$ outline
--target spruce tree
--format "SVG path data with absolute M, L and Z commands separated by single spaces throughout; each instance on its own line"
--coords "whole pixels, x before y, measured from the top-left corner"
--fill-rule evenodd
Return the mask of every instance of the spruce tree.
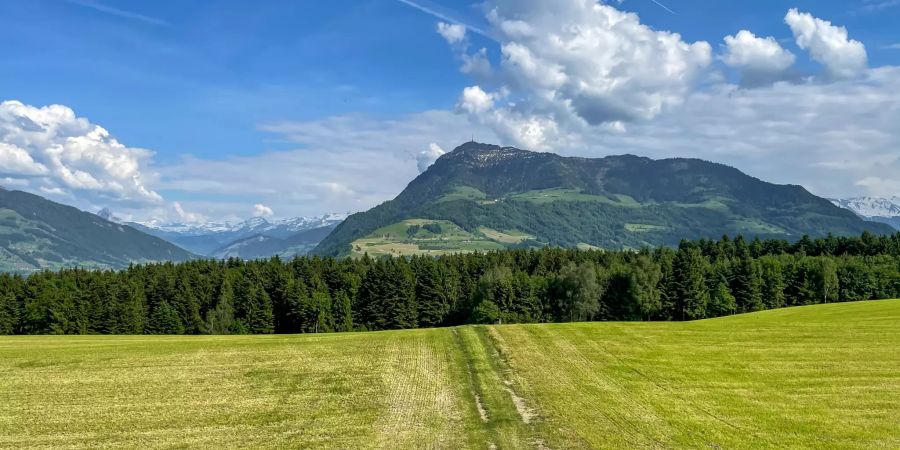
M 451 289 L 440 270 L 437 262 L 431 258 L 422 258 L 417 261 L 418 265 L 416 273 L 416 284 L 415 289 L 418 308 L 419 326 L 424 327 L 432 327 L 441 325 L 449 314 Z
M 252 334 L 270 334 L 274 332 L 273 314 L 271 301 L 267 293 L 259 284 L 252 283 L 247 291 L 246 308 L 247 306 L 246 314 L 243 321 L 247 331 Z
M 682 246 L 677 253 L 673 266 L 673 275 L 676 285 L 676 296 L 678 316 L 678 320 L 691 320 L 705 318 L 707 305 L 709 301 L 709 292 L 706 282 L 706 260 L 697 248 Z
M 307 287 L 302 281 L 292 278 L 288 282 L 284 295 L 284 299 L 283 312 L 284 316 L 280 320 L 282 329 L 277 331 L 284 333 L 299 333 L 305 331 L 305 324 L 312 308 L 310 302 Z
M 234 303 L 234 292 L 230 279 L 226 275 L 220 287 L 215 307 L 206 313 L 205 329 L 208 334 L 230 334 L 235 332 Z
M 735 265 L 734 274 L 734 278 L 732 282 L 732 291 L 740 311 L 744 312 L 761 311 L 764 307 L 762 296 L 762 282 L 756 261 L 750 258 L 749 253 L 745 247 L 741 247 L 742 251 L 739 254 L 741 255 Z
M 352 306 L 350 298 L 345 291 L 341 290 L 336 293 L 332 300 L 332 315 L 335 325 L 334 324 L 335 331 L 342 332 L 349 331 L 353 331 L 354 327 Z
M 388 293 L 387 304 L 390 310 L 388 323 L 390 328 L 415 328 L 418 324 L 418 314 L 415 296 L 415 278 L 405 258 L 398 258 L 391 261 L 388 284 Z
M 18 315 L 18 303 L 14 292 L 3 285 L 4 283 L 0 282 L 0 335 L 7 335 L 14 334 L 17 327 Z
M 203 326 L 203 322 L 201 318 L 199 301 L 193 290 L 190 279 L 190 274 L 184 273 L 177 282 L 175 293 L 171 298 L 172 304 L 177 310 L 184 326 L 184 332 L 187 334 L 196 334 L 200 332 Z

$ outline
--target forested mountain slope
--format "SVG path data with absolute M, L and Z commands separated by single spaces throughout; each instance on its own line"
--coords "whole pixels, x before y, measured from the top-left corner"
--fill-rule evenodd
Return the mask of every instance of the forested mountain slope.
M 78 266 L 92 268 L 123 268 L 134 262 L 163 261 L 184 261 L 195 257 L 191 253 L 163 240 L 146 234 L 127 226 L 108 221 L 96 215 L 75 208 L 50 201 L 39 196 L 19 191 L 11 191 L 0 188 L 0 271 L 22 272 Z
M 470 142 L 439 158 L 436 163 L 409 184 L 399 196 L 368 211 L 352 215 L 314 250 L 321 255 L 372 254 L 441 254 L 447 252 L 545 246 L 623 248 L 677 244 L 681 239 L 715 238 L 724 234 L 795 240 L 803 236 L 857 235 L 865 230 L 883 235 L 894 231 L 886 225 L 869 222 L 814 195 L 800 186 L 771 184 L 747 175 L 734 168 L 697 159 L 672 159 L 656 160 L 628 155 L 592 159 L 571 157 Z

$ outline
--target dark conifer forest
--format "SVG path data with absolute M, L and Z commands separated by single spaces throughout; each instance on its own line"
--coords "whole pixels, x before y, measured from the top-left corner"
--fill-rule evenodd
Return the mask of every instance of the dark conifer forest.
M 525 323 L 529 322 L 691 320 L 797 305 L 900 297 L 900 234 L 885 237 L 865 233 L 860 237 L 804 238 L 798 241 L 733 239 L 684 241 L 675 249 L 666 247 L 633 251 L 585 251 L 554 248 L 513 250 L 434 257 L 340 259 L 315 257 L 287 260 L 207 260 L 134 266 L 120 271 L 94 271 L 78 269 L 36 273 L 28 277 L 0 274 L 0 334 L 244 334 L 333 332 L 449 326 L 471 323 Z

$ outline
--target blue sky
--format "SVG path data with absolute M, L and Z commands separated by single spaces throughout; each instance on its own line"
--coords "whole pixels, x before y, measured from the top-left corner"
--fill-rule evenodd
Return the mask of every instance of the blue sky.
M 416 173 L 416 158 L 435 144 L 447 151 L 472 133 L 511 144 L 527 144 L 566 154 L 638 153 L 656 157 L 695 156 L 727 162 L 768 180 L 801 183 L 820 195 L 899 194 L 894 185 L 865 183 L 865 167 L 830 185 L 821 182 L 821 168 L 841 164 L 831 160 L 797 160 L 792 171 L 769 170 L 764 154 L 755 160 L 738 156 L 739 149 L 685 155 L 641 139 L 672 125 L 663 114 L 634 111 L 638 119 L 595 124 L 575 130 L 542 105 L 527 111 L 539 119 L 549 117 L 561 131 L 550 141 L 519 140 L 495 118 L 460 108 L 463 88 L 479 85 L 488 94 L 511 91 L 517 102 L 501 105 L 498 95 L 490 112 L 520 112 L 523 105 L 542 92 L 521 82 L 508 82 L 515 72 L 489 79 L 460 71 L 460 58 L 482 49 L 498 74 L 510 36 L 498 39 L 487 13 L 493 2 L 419 0 L 407 3 L 395 0 L 322 1 L 219 1 L 13 0 L 0 3 L 0 39 L 7 43 L 0 65 L 0 100 L 15 100 L 36 109 L 57 103 L 106 130 L 127 148 L 148 149 L 152 154 L 136 156 L 146 188 L 160 195 L 149 204 L 110 191 L 98 196 L 73 185 L 41 185 L 43 194 L 87 208 L 110 205 L 137 218 L 172 214 L 174 201 L 188 214 L 180 219 L 234 218 L 249 215 L 257 203 L 271 206 L 277 216 L 364 209 L 397 193 Z M 638 15 L 640 24 L 653 30 L 679 33 L 684 43 L 709 42 L 711 55 L 687 93 L 678 85 L 675 104 L 698 108 L 699 96 L 725 85 L 741 85 L 741 67 L 726 65 L 720 57 L 724 37 L 748 29 L 761 38 L 771 36 L 797 60 L 780 80 L 802 85 L 852 92 L 864 83 L 809 81 L 821 76 L 823 64 L 800 47 L 784 19 L 789 7 L 846 28 L 851 39 L 865 44 L 867 70 L 900 66 L 900 0 L 714 2 L 683 0 L 628 0 L 607 5 Z M 260 190 L 215 188 L 231 181 L 214 175 L 239 173 L 239 167 L 280 167 L 273 163 L 254 165 L 264 159 L 309 166 L 309 171 L 241 175 L 257 186 L 269 178 L 301 177 L 296 184 L 307 186 L 285 197 L 285 182 Z M 397 163 L 392 177 L 370 177 L 354 173 L 352 160 Z M 456 47 L 435 31 L 438 22 L 466 25 L 465 48 Z M 435 126 L 442 135 L 416 140 L 375 131 L 422 132 Z M 38 184 L 7 169 L 7 184 L 37 191 Z M 630 134 L 613 145 L 602 127 L 612 123 Z M 518 6 L 500 6 L 511 17 L 533 17 L 525 0 Z M 314 181 L 315 173 L 342 173 L 369 185 L 346 186 L 340 175 Z M 343 166 L 316 169 L 316 163 L 340 153 Z M 891 137 L 879 140 L 877 162 L 896 141 Z M 349 144 L 367 147 L 358 159 L 350 151 Z M 442 115 L 419 126 L 429 112 Z M 764 86 L 749 94 L 763 99 Z M 353 140 L 345 134 L 367 131 Z M 545 4 L 538 13 L 552 14 Z M 191 185 L 184 180 L 207 178 Z M 894 116 L 877 118 L 889 124 Z M 682 107 L 665 105 L 665 112 Z M 490 39 L 472 30 L 485 30 Z

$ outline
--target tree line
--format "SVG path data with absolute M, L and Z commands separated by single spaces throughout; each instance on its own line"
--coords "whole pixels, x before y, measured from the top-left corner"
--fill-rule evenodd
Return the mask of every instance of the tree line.
M 635 251 L 611 251 L 550 248 L 513 250 L 432 257 L 358 258 L 300 257 L 286 262 L 278 258 L 253 261 L 233 259 L 135 265 L 120 271 L 96 271 L 77 269 L 35 273 L 27 277 L 0 274 L 0 334 L 250 334 L 332 332 L 447 326 L 471 323 L 512 323 L 590 321 L 691 320 L 798 305 L 900 297 L 900 235 L 880 236 L 865 234 L 859 237 L 804 238 L 797 241 L 732 239 L 684 241 L 676 248 L 647 248 Z

